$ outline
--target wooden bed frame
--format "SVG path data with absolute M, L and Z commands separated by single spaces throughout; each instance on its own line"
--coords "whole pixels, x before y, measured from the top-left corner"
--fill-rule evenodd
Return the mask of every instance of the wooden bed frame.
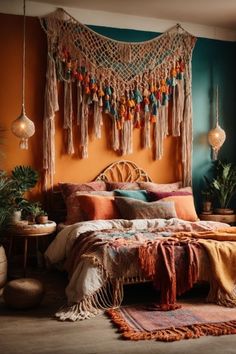
M 152 182 L 151 178 L 150 178 L 146 172 L 135 163 L 131 161 L 127 160 L 118 160 L 110 165 L 100 172 L 96 178 L 92 181 L 117 182 Z M 65 221 L 66 212 L 66 208 L 59 186 L 47 192 L 46 201 L 46 210 L 49 216 L 50 220 L 53 220 L 58 223 Z

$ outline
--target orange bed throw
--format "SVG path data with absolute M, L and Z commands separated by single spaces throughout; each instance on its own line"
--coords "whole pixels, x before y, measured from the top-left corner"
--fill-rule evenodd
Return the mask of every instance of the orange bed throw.
M 205 249 L 208 255 L 211 267 L 208 275 L 210 283 L 210 291 L 208 297 L 208 301 L 229 307 L 236 307 L 236 227 L 231 227 L 231 228 L 214 231 L 200 232 L 196 233 L 190 232 L 181 232 L 176 234 L 177 237 L 181 239 L 188 237 L 192 237 L 198 240 L 199 244 Z

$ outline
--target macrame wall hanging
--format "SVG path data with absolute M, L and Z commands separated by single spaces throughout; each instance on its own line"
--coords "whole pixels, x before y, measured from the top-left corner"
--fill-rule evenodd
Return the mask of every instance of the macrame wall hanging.
M 196 39 L 178 25 L 161 35 L 149 41 L 138 43 L 132 43 L 116 41 L 100 35 L 76 20 L 62 9 L 58 9 L 53 13 L 41 19 L 41 23 L 47 35 L 48 45 L 48 53 L 47 76 L 45 95 L 44 136 L 44 167 L 46 175 L 45 188 L 48 184 L 53 185 L 53 176 L 55 172 L 55 143 L 54 139 L 55 129 L 55 112 L 59 110 L 57 84 L 58 80 L 64 83 L 64 128 L 67 133 L 66 152 L 71 155 L 76 151 L 73 142 L 73 126 L 74 120 L 78 126 L 80 137 L 80 153 L 82 158 L 88 157 L 88 126 L 92 125 L 95 137 L 100 138 L 103 119 L 109 119 L 111 123 L 111 132 L 110 137 L 112 149 L 123 155 L 132 153 L 132 137 L 134 128 L 142 129 L 142 147 L 154 149 L 154 159 L 161 159 L 163 154 L 163 141 L 168 134 L 174 136 L 181 136 L 182 145 L 183 185 L 191 185 L 192 125 L 191 68 L 192 52 Z M 72 97 L 76 85 L 76 98 Z M 76 111 L 73 111 L 74 107 L 74 99 L 76 99 Z M 151 125 L 153 125 L 153 135 L 151 136 Z M 104 113 L 110 114 L 105 117 Z

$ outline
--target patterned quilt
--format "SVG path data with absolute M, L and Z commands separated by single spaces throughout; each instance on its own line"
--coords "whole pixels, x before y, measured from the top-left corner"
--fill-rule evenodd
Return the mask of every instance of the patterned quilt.
M 163 303 L 175 304 L 176 292 L 180 293 L 192 286 L 193 283 L 199 279 L 207 279 L 209 267 L 208 260 L 204 251 L 194 240 L 186 241 L 174 238 L 175 234 L 207 232 L 230 226 L 221 223 L 200 221 L 196 222 L 188 222 L 177 219 L 153 219 L 145 220 L 115 220 L 83 222 L 69 226 L 62 230 L 51 244 L 45 254 L 48 263 L 55 264 L 63 261 L 63 267 L 68 271 L 70 280 L 66 290 L 68 302 L 56 315 L 61 320 L 73 320 L 89 318 L 97 314 L 100 310 L 119 306 L 122 300 L 124 283 L 142 281 L 146 279 L 151 279 L 159 289 L 163 289 L 162 296 Z M 161 265 L 166 264 L 165 268 L 158 272 L 157 261 L 162 257 Z M 164 286 L 160 274 L 165 274 L 166 281 Z M 149 263 L 144 260 L 154 260 L 152 265 Z M 168 293 L 166 289 L 173 289 Z M 180 268 L 180 272 L 175 271 Z

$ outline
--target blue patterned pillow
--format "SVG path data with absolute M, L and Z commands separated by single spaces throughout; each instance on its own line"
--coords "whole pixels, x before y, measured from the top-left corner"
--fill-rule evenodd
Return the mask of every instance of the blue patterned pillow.
M 115 196 L 130 198 L 141 200 L 147 202 L 148 202 L 148 194 L 146 190 L 125 190 L 115 189 L 114 192 Z

